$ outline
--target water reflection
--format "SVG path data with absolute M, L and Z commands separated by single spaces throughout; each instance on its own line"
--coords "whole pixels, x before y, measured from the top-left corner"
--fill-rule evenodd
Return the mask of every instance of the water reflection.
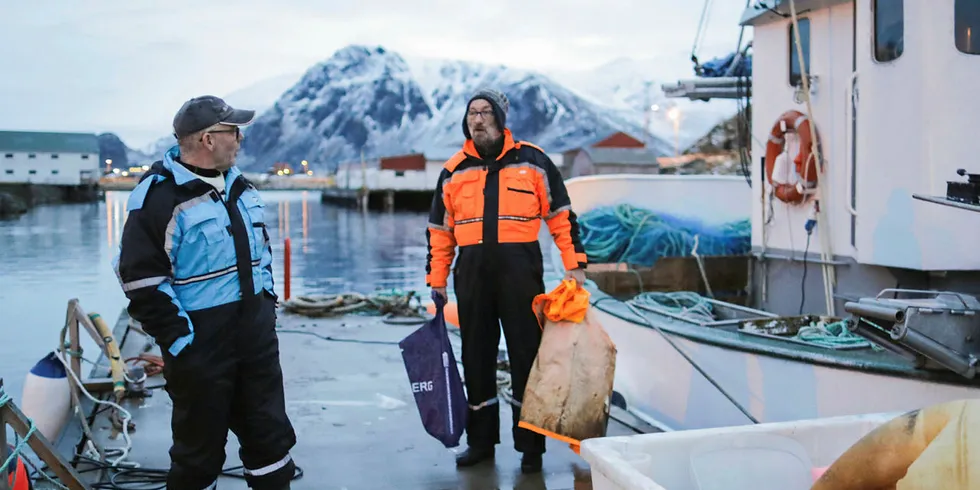
M 76 297 L 87 311 L 101 313 L 112 325 L 126 302 L 111 266 L 127 216 L 128 192 L 107 192 L 104 202 L 38 207 L 17 220 L 0 222 L 0 313 L 4 317 L 0 347 L 0 376 L 10 392 L 18 397 L 24 374 L 36 361 L 56 345 L 68 301 Z M 284 295 L 283 253 L 285 237 L 291 240 L 292 295 L 333 293 L 349 291 L 369 292 L 378 288 L 397 288 L 425 294 L 424 275 L 426 248 L 424 231 L 426 216 L 422 213 L 368 213 L 321 204 L 317 192 L 268 191 L 261 193 L 267 204 L 266 220 L 272 243 L 277 294 Z M 83 345 L 89 355 L 96 356 L 94 341 Z

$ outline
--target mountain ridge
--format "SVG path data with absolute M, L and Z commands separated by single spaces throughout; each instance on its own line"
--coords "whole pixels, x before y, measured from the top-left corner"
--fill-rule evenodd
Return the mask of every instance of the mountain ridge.
M 548 73 L 496 64 L 439 58 L 405 57 L 382 46 L 352 44 L 334 52 L 332 56 L 311 66 L 271 102 L 246 131 L 238 164 L 248 171 L 264 171 L 277 161 L 309 161 L 313 170 L 332 170 L 339 162 L 360 160 L 362 150 L 368 158 L 406 153 L 439 151 L 462 145 L 461 121 L 467 99 L 480 87 L 491 87 L 503 91 L 512 102 L 507 122 L 517 138 L 533 142 L 553 153 L 592 142 L 620 130 L 644 140 L 656 151 L 668 155 L 674 152 L 674 134 L 668 133 L 670 125 L 663 116 L 646 119 L 642 110 L 652 101 L 668 105 L 658 87 L 646 74 L 653 68 L 647 63 L 618 58 L 589 72 Z M 691 124 L 683 136 L 685 143 L 695 139 L 734 112 L 734 108 L 694 110 Z M 175 142 L 171 136 L 149 146 L 147 158 L 157 158 Z M 646 135 L 643 126 L 649 122 L 655 129 Z M 281 87 L 289 78 L 279 75 Z M 252 94 L 253 100 L 262 100 L 258 92 Z M 614 77 L 610 77 L 610 67 L 616 67 Z M 636 93 L 638 89 L 656 93 Z

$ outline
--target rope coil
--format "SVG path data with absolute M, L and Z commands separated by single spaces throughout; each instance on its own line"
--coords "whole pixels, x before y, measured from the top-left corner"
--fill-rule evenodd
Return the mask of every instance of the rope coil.
M 283 308 L 285 312 L 311 317 L 319 317 L 338 316 L 348 314 L 373 315 L 385 315 L 387 323 L 411 324 L 425 321 L 420 312 L 422 308 L 420 300 L 414 291 L 403 292 L 399 290 L 393 289 L 364 294 L 351 292 L 332 295 L 306 296 L 298 296 L 291 298 L 283 303 Z M 403 320 L 393 320 L 397 316 L 413 318 L 413 320 L 407 323 Z

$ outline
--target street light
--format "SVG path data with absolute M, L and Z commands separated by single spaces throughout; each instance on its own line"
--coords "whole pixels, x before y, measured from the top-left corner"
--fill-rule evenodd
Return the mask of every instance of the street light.
M 679 122 L 681 114 L 679 108 L 675 106 L 670 108 L 667 112 L 667 116 L 673 123 L 674 128 L 675 144 L 675 156 L 679 156 Z

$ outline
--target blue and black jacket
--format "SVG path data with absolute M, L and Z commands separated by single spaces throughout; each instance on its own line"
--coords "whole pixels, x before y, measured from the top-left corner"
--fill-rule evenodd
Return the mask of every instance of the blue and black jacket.
M 130 301 L 128 312 L 158 344 L 175 356 L 194 339 L 195 323 L 223 320 L 233 308 L 240 313 L 251 311 L 266 292 L 275 301 L 271 246 L 264 219 L 265 205 L 256 189 L 234 166 L 225 175 L 227 201 L 223 200 L 215 188 L 201 179 L 179 162 L 179 148 L 175 146 L 168 151 L 163 160 L 153 164 L 132 192 L 127 204 L 128 213 L 114 267 L 125 294 Z

